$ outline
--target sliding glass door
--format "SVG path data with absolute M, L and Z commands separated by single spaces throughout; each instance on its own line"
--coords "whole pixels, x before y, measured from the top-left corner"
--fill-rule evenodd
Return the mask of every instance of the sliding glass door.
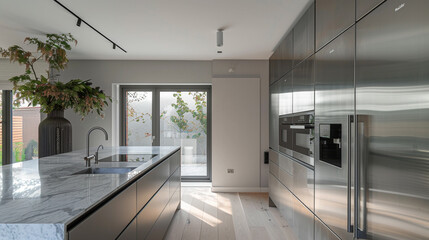
M 210 95 L 211 91 L 210 86 L 122 86 L 122 145 L 135 146 L 181 146 L 182 152 L 182 167 L 181 171 L 183 180 L 211 180 L 211 175 L 210 152 L 211 148 L 210 143 Z

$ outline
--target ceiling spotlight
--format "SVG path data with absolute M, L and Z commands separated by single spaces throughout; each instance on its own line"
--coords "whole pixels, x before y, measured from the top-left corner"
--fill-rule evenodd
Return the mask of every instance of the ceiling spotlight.
M 218 47 L 222 47 L 223 45 L 223 29 L 218 29 L 217 34 L 217 45 Z
M 76 24 L 79 28 L 81 25 L 82 21 L 79 17 Z
M 116 49 L 116 44 L 113 44 L 113 49 Z

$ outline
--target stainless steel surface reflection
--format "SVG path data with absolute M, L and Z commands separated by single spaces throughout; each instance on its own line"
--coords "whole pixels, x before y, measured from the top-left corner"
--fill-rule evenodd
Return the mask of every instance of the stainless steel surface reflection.
M 277 80 L 277 82 L 270 86 L 270 108 L 269 129 L 270 133 L 269 140 L 269 144 L 270 148 L 275 150 L 279 150 L 279 135 L 278 137 L 279 131 L 278 132 L 279 126 L 279 102 L 280 86 L 281 82 Z
M 359 148 L 360 186 L 358 227 L 368 239 L 427 239 L 429 235 L 429 70 L 429 0 L 392 0 L 384 3 L 357 23 L 356 68 L 356 110 L 358 117 Z
M 355 29 L 352 27 L 318 52 L 315 57 L 316 61 L 315 74 L 316 74 L 315 93 L 315 132 L 316 137 L 315 148 L 315 213 L 323 222 L 343 239 L 353 239 L 353 234 L 349 232 L 352 218 L 352 196 L 348 195 L 352 192 L 350 187 L 352 177 L 350 174 L 352 165 L 351 158 L 352 136 L 353 132 L 351 128 L 350 117 L 354 115 L 354 57 Z M 338 126 L 341 133 L 338 144 L 332 144 L 336 149 L 336 154 L 323 154 L 328 156 L 322 156 L 322 151 L 326 151 L 330 153 L 331 149 L 326 150 L 326 145 L 324 145 L 322 136 L 327 137 L 321 131 L 321 126 L 333 127 L 332 123 Z M 331 158 L 340 158 L 336 165 L 331 163 L 336 162 Z

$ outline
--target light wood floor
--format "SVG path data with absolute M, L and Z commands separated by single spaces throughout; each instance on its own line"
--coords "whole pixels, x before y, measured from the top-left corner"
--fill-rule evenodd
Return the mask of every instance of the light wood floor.
M 268 193 L 212 193 L 209 187 L 182 187 L 182 195 L 181 210 L 177 211 L 171 223 L 167 233 L 165 239 L 170 240 L 195 240 L 199 239 L 210 240 L 242 240 L 265 240 L 290 239 L 292 229 L 288 227 L 287 223 L 280 215 L 277 209 L 268 207 Z

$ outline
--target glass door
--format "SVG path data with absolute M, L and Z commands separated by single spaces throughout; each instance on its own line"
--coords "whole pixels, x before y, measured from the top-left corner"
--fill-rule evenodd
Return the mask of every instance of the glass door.
M 152 119 L 153 113 L 153 92 L 149 90 L 146 91 L 129 89 L 131 90 L 125 90 L 123 93 L 124 104 L 123 104 L 125 112 L 124 113 L 125 116 L 123 121 L 123 145 L 128 146 L 149 146 L 154 145 L 153 139 L 153 123 Z
M 207 160 L 207 91 L 170 91 L 160 91 L 160 146 L 182 146 L 182 164 L 181 173 L 183 177 L 206 177 L 208 169 Z
M 122 105 L 124 110 L 122 120 L 123 124 L 122 133 L 122 145 L 131 146 L 181 146 L 182 164 L 181 172 L 183 180 L 211 180 L 210 147 L 210 86 L 122 86 Z

